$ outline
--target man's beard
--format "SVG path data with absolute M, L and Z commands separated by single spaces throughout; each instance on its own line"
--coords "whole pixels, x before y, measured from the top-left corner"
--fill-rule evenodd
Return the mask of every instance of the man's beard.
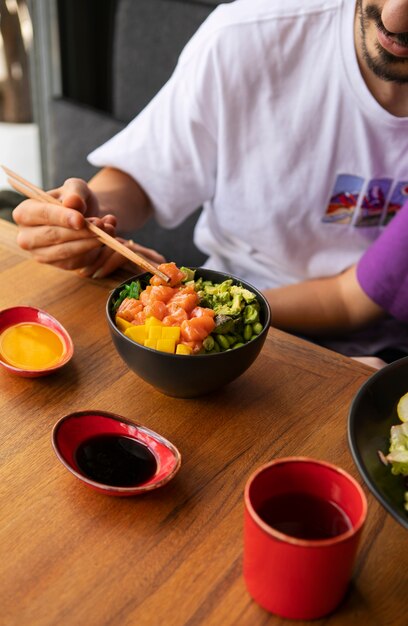
M 381 20 L 381 14 L 378 8 L 374 5 L 368 5 L 365 9 L 363 14 L 362 0 L 357 0 L 362 40 L 362 47 L 363 57 L 369 68 L 376 76 L 383 80 L 390 82 L 394 82 L 401 85 L 408 83 L 408 58 L 403 58 L 392 55 L 387 51 L 377 42 L 376 47 L 378 54 L 375 58 L 370 54 L 367 48 L 366 33 L 371 21 L 386 35 L 391 35 L 385 28 Z M 408 33 L 403 33 L 392 37 L 397 43 L 408 47 Z M 403 64 L 405 71 L 400 71 Z

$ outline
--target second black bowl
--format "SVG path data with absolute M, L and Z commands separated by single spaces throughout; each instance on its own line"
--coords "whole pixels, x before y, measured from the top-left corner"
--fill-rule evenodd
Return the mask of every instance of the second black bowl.
M 397 414 L 397 405 L 401 396 L 408 392 L 408 356 L 390 364 L 374 373 L 362 386 L 354 398 L 350 408 L 348 426 L 348 439 L 353 458 L 362 477 L 373 494 L 388 512 L 403 526 L 408 530 L 408 512 L 404 507 L 404 493 L 406 489 L 403 477 L 399 475 L 392 475 L 390 466 L 386 466 L 380 461 L 379 453 L 387 455 L 389 448 L 391 426 L 401 424 Z

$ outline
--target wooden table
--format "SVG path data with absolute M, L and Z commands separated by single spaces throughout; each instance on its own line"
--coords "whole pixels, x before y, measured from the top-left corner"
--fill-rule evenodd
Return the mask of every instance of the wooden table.
M 76 348 L 73 360 L 57 374 L 39 379 L 23 379 L 0 370 L 0 581 L 0 622 L 8 626 L 102 626 L 196 626 L 255 626 L 293 623 L 268 614 L 253 602 L 245 589 L 242 573 L 243 487 L 253 469 L 273 458 L 289 455 L 311 456 L 337 463 L 361 481 L 351 458 L 346 437 L 348 408 L 355 392 L 373 371 L 368 367 L 273 329 L 259 358 L 240 379 L 208 398 L 187 400 L 164 397 L 129 371 L 113 349 L 103 311 L 112 281 L 83 280 L 71 273 L 35 263 L 15 245 L 15 227 L 0 220 L 0 309 L 19 304 L 36 305 L 58 318 L 70 332 Z M 160 432 L 180 449 L 183 461 L 180 472 L 167 486 L 142 497 L 120 499 L 97 494 L 74 478 L 58 461 L 51 446 L 51 429 L 60 416 L 82 409 L 97 409 L 116 412 Z M 407 622 L 408 535 L 368 493 L 369 515 L 350 592 L 338 610 L 331 616 L 314 624 L 373 626 L 404 626 Z

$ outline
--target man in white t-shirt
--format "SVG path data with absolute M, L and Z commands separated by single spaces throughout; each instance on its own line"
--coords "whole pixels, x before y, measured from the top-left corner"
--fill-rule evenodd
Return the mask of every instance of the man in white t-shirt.
M 273 288 L 337 274 L 354 264 L 402 204 L 408 184 L 408 0 L 241 0 L 217 7 L 182 52 L 173 76 L 141 114 L 127 128 L 90 154 L 90 162 L 103 168 L 88 185 L 72 179 L 56 192 L 68 209 L 64 210 L 32 201 L 23 202 L 13 213 L 20 230 L 18 242 L 38 259 L 68 269 L 82 268 L 82 274 L 104 276 L 120 263 L 120 259 L 103 250 L 84 227 L 82 215 L 97 216 L 99 226 L 134 233 L 151 213 L 165 228 L 176 226 L 202 204 L 204 208 L 195 231 L 195 242 L 209 257 L 206 265 L 237 275 L 266 291 L 273 307 Z M 352 355 L 382 348 L 377 328 L 363 338 L 355 337 L 347 345 L 326 343 Z M 408 344 L 408 330 L 393 329 L 397 341 Z M 156 261 L 160 258 L 152 251 L 148 252 Z

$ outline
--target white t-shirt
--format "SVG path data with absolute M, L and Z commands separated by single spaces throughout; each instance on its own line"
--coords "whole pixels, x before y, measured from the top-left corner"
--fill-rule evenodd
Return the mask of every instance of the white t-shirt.
M 408 182 L 408 118 L 398 118 L 385 111 L 371 95 L 360 73 L 354 47 L 354 22 L 355 0 L 239 0 L 216 8 L 183 50 L 172 77 L 152 101 L 122 132 L 88 155 L 92 165 L 117 167 L 137 179 L 152 201 L 157 221 L 165 227 L 175 227 L 199 206 L 205 206 L 196 228 L 195 242 L 209 257 L 207 266 L 234 274 L 262 289 L 338 273 L 354 263 L 379 233 L 388 208 L 386 199 L 395 198 Z

